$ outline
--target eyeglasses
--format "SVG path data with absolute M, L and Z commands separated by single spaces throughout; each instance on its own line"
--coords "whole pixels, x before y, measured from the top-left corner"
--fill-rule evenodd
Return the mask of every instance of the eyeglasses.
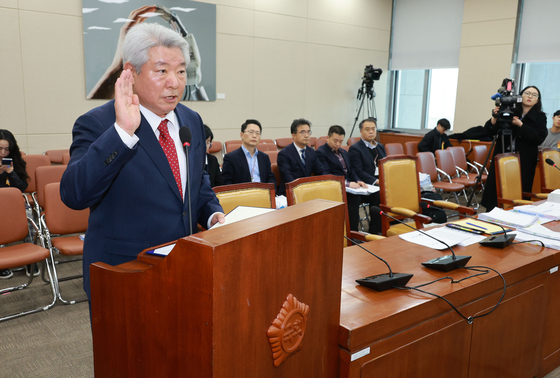
M 206 142 L 206 144 L 207 148 L 211 148 L 213 144 L 212 142 Z
M 376 132 L 376 128 L 364 128 L 362 129 L 366 132 Z
M 303 135 L 311 135 L 312 133 L 312 131 L 310 130 L 300 130 L 302 131 L 298 132 L 298 134 Z
M 529 97 L 539 98 L 539 94 L 535 92 L 530 92 L 526 91 L 522 94 Z
M 251 135 L 253 135 L 260 136 L 261 134 L 261 132 L 260 131 L 250 130 L 246 130 L 245 132 Z

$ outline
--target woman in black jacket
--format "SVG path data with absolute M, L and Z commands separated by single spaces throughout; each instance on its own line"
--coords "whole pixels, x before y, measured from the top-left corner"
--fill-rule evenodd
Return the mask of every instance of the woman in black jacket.
M 521 91 L 522 98 L 521 111 L 519 116 L 514 116 L 511 122 L 512 138 L 514 147 L 513 152 L 520 154 L 520 161 L 522 181 L 522 190 L 525 192 L 531 192 L 538 158 L 538 146 L 546 139 L 548 132 L 546 125 L 547 121 L 545 113 L 542 110 L 542 103 L 539 89 L 534 86 L 528 86 Z M 494 160 L 493 160 L 490 168 L 485 190 L 482 199 L 481 204 L 489 211 L 497 206 L 497 196 Z M 484 126 L 489 137 L 492 137 L 498 133 L 500 129 L 500 125 L 497 121 L 496 115 L 500 108 L 496 107 L 493 112 L 493 116 Z M 504 141 L 504 147 L 502 144 L 502 136 L 498 137 L 494 150 L 493 156 L 501 153 L 512 152 L 512 147 L 510 144 L 510 137 L 506 135 L 503 139 Z
M 0 129 L 0 159 L 9 158 L 13 159 L 12 160 L 11 164 L 2 165 L 0 160 L 0 187 L 16 187 L 22 192 L 24 192 L 28 185 L 27 179 L 29 177 L 26 171 L 26 163 L 23 159 L 15 138 L 11 132 L 4 129 Z

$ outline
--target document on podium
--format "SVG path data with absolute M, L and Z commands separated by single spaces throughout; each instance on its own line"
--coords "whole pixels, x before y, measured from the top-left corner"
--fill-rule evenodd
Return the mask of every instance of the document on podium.
M 217 223 L 211 227 L 212 229 L 246 219 L 248 219 L 260 215 L 265 214 L 269 212 L 276 211 L 276 209 L 268 208 L 254 207 L 242 206 L 238 206 L 227 214 L 225 217 L 225 223 Z

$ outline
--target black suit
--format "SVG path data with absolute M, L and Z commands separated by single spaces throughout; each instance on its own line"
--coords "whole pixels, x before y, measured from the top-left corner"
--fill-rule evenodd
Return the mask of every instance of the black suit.
M 440 134 L 436 127 L 425 135 L 418 145 L 419 152 L 431 152 L 435 154 L 435 151 L 441 149 L 445 149 L 452 146 L 448 136 L 445 134 Z M 441 147 L 443 143 L 443 148 Z
M 278 194 L 283 195 L 285 194 L 285 184 L 299 178 L 305 177 L 309 177 L 313 174 L 318 175 L 322 175 L 327 174 L 320 162 L 317 158 L 315 150 L 309 147 L 305 148 L 306 162 L 305 168 L 302 161 L 300 153 L 292 143 L 280 151 L 277 158 L 277 162 L 281 177 L 281 184 L 278 191 Z
M 355 182 L 360 181 L 356 173 L 352 168 L 348 152 L 342 149 L 339 149 L 347 169 L 346 174 L 339 159 L 328 145 L 327 143 L 317 149 L 317 157 L 327 172 L 325 173 L 340 176 L 344 176 L 346 181 L 351 182 Z M 362 196 L 346 192 L 347 204 L 351 230 L 358 231 L 359 217 L 359 206 L 362 201 Z
M 224 156 L 222 175 L 225 185 L 232 184 L 251 182 L 251 174 L 246 157 L 242 148 L 240 147 Z M 271 164 L 269 156 L 263 152 L 257 152 L 257 158 L 260 178 L 260 182 L 265 183 L 271 183 L 276 184 L 275 177 L 271 169 Z
M 368 184 L 374 184 L 378 177 L 375 173 L 377 166 L 379 160 L 387 156 L 384 146 L 379 142 L 373 150 L 373 151 L 366 146 L 363 140 L 360 140 L 352 145 L 349 149 L 350 161 L 360 179 Z M 370 218 L 369 233 L 381 234 L 381 221 L 380 216 L 376 211 L 375 213 L 370 211 Z M 367 196 L 371 208 L 373 206 L 379 206 L 380 202 L 379 192 Z
M 211 187 L 219 186 L 224 184 L 220 170 L 218 159 L 213 155 L 208 153 L 206 154 L 207 160 L 207 164 L 205 168 L 208 174 L 210 179 Z

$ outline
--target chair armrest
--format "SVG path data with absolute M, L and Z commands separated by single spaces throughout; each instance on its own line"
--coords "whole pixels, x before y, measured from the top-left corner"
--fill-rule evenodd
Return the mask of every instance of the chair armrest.
M 433 222 L 432 218 L 421 214 L 419 214 L 411 210 L 405 208 L 397 207 L 392 207 L 391 209 L 390 207 L 390 212 L 403 216 L 414 219 L 415 221 L 419 221 L 420 223 L 427 224 Z
M 368 241 L 374 241 L 381 240 L 386 238 L 385 236 L 372 234 L 367 234 L 365 237 L 367 242 Z
M 543 199 L 547 199 L 548 197 L 548 193 L 539 193 L 523 192 L 522 194 L 523 198 Z
M 439 200 L 432 201 L 424 199 L 421 201 L 433 204 L 433 206 L 441 207 L 446 209 L 455 210 L 460 213 L 469 215 L 473 215 L 476 214 L 476 210 L 473 208 L 459 205 L 455 203 Z
M 516 205 L 526 205 L 531 204 L 534 202 L 529 200 L 516 199 L 516 200 L 511 201 Z
M 460 173 L 458 175 L 464 174 L 468 179 L 469 177 L 469 176 L 468 172 L 464 170 L 459 167 L 456 166 L 456 170 Z
M 452 182 L 451 177 L 444 171 L 436 167 L 437 172 L 442 175 L 448 179 L 451 184 Z
M 350 231 L 350 235 L 348 236 L 352 239 L 355 239 L 361 241 L 368 241 L 367 237 L 372 234 L 367 233 L 358 231 Z

